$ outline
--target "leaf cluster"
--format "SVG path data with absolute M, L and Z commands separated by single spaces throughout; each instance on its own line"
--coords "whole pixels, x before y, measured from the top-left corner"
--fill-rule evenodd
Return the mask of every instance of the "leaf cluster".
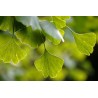
M 89 55 L 93 52 L 93 48 L 96 42 L 96 35 L 93 33 L 88 33 L 82 34 L 76 33 L 69 28 L 66 24 L 67 19 L 71 18 L 68 16 L 46 16 L 48 17 L 40 16 L 41 17 L 33 16 L 4 16 L 0 17 L 0 59 L 3 60 L 4 63 L 11 63 L 16 64 L 21 60 L 23 60 L 31 49 L 35 49 L 39 47 L 42 44 L 44 44 L 44 54 L 39 58 L 34 63 L 39 72 L 40 70 L 45 78 L 49 76 L 53 78 L 60 72 L 64 63 L 64 60 L 48 52 L 48 51 L 45 45 L 45 41 L 49 40 L 52 44 L 57 45 L 63 42 L 64 42 L 65 39 L 63 38 L 64 32 L 65 34 L 64 30 L 67 26 L 72 32 L 72 34 L 77 47 L 80 51 L 81 52 L 87 55 Z

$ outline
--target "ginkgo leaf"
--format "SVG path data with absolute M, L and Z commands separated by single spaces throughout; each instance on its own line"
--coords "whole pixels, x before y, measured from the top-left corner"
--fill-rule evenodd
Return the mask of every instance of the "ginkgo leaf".
M 40 31 L 41 29 L 38 18 L 37 16 L 17 16 L 15 17 L 18 22 L 20 22 L 24 25 L 28 27 L 31 26 L 33 28 L 31 29 L 35 31 L 38 30 Z
M 46 49 L 45 52 L 40 58 L 35 61 L 35 65 L 38 71 L 41 71 L 45 78 L 46 77 L 50 76 L 52 78 L 56 77 L 57 74 L 59 74 L 57 73 L 61 71 L 64 61 L 61 59 L 53 55 L 52 56 L 49 52 L 48 53 Z
M 3 16 L 0 16 L 0 30 L 6 31 L 9 30 L 11 34 L 13 30 L 13 22 L 14 18 L 10 16 L 5 16 L 7 17 Z
M 51 23 L 47 21 L 44 21 L 40 22 L 40 24 L 43 30 L 42 34 L 43 33 L 51 42 L 54 42 L 52 43 L 56 45 L 59 44 L 61 41 L 61 39 L 64 43 L 64 40 L 62 36 L 59 31 L 60 30 L 56 30 L 58 29 Z
M 58 29 L 62 28 L 66 26 L 66 20 L 70 17 L 66 16 L 52 16 L 53 22 Z
M 34 48 L 36 48 L 37 47 L 45 41 L 45 39 L 42 33 L 37 31 L 33 31 L 31 27 L 26 27 L 28 28 L 25 28 L 22 30 L 17 31 L 16 34 L 16 35 L 22 42 L 27 44 Z
M 11 34 L 7 31 L 5 32 L 1 31 L 0 34 L 0 59 L 4 61 L 6 63 L 11 63 L 16 64 L 26 56 L 28 52 L 29 48 L 27 45 L 21 43 L 15 36 Z
M 81 52 L 87 55 L 91 55 L 89 54 L 93 52 L 93 48 L 96 42 L 96 35 L 93 33 L 89 33 L 81 34 L 73 33 L 75 41 L 77 46 L 80 51 Z
M 62 28 L 66 26 L 66 21 L 63 20 L 55 16 L 53 16 L 53 22 L 56 26 L 58 28 Z

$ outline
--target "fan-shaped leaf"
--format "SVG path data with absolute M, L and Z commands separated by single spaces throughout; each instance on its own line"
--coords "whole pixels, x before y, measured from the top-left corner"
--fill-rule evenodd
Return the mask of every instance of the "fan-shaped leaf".
M 52 16 L 53 20 L 53 22 L 58 29 L 60 29 L 66 26 L 66 20 L 70 17 L 68 16 Z
M 93 33 L 89 33 L 81 34 L 73 33 L 76 44 L 79 50 L 83 53 L 87 55 L 91 55 L 89 54 L 93 52 L 93 48 L 96 42 L 96 35 Z
M 10 63 L 11 62 L 15 64 L 16 64 L 26 56 L 29 49 L 29 47 L 27 45 L 23 44 L 14 36 L 8 32 L 2 32 L 1 30 L 0 35 L 0 59 L 4 61 L 6 63 Z
M 52 78 L 57 76 L 55 75 L 59 74 L 57 73 L 61 71 L 64 61 L 61 59 L 57 57 L 52 55 L 46 51 L 45 52 L 39 59 L 35 61 L 35 65 L 38 70 L 41 71 L 44 76 L 45 77 L 51 76 L 50 77 Z

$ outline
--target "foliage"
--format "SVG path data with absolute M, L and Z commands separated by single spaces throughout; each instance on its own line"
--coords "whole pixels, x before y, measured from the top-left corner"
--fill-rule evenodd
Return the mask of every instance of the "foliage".
M 74 62 L 74 60 L 70 60 L 69 55 L 67 52 L 71 53 L 74 57 L 75 58 L 79 59 L 79 57 L 84 59 L 86 57 L 82 54 L 89 55 L 93 52 L 93 48 L 95 45 L 96 41 L 96 37 L 95 33 L 89 33 L 88 31 L 81 34 L 77 33 L 76 33 L 66 24 L 68 20 L 72 19 L 68 16 L 38 16 L 40 17 L 34 16 L 4 16 L 0 17 L 0 60 L 1 60 L 5 63 L 11 63 L 19 65 L 25 65 L 24 62 L 27 64 L 26 69 L 27 69 L 31 72 L 31 75 L 33 70 L 31 70 L 28 68 L 27 67 L 27 65 L 32 65 L 35 64 L 35 66 L 37 70 L 42 72 L 42 73 L 45 78 L 49 76 L 55 80 L 59 72 L 63 71 L 61 70 L 64 64 L 69 70 L 71 65 L 72 66 L 73 66 L 73 70 L 66 74 L 68 74 L 74 77 L 79 77 L 75 74 L 77 73 L 81 74 L 80 80 L 84 79 L 87 77 L 85 72 L 81 71 L 78 70 L 80 69 L 74 69 L 75 68 L 74 63 L 70 63 L 67 61 Z M 30 62 L 26 61 L 28 60 L 30 59 L 34 60 L 35 63 L 32 64 L 28 64 Z M 73 28 L 76 25 L 72 24 L 71 24 Z M 34 54 L 30 53 L 35 50 Z M 69 30 L 67 35 L 66 29 L 67 30 Z M 78 57 L 76 54 L 75 56 L 75 52 L 77 54 L 78 52 Z M 32 54 L 29 58 L 28 54 L 29 55 Z M 26 74 L 28 77 L 29 73 Z M 82 27 L 81 25 L 80 30 Z M 64 61 L 62 60 L 63 58 L 64 60 Z M 32 69 L 36 70 L 33 68 L 32 68 Z M 35 73 L 37 72 L 35 71 L 34 71 Z M 69 37 L 66 36 L 68 35 Z

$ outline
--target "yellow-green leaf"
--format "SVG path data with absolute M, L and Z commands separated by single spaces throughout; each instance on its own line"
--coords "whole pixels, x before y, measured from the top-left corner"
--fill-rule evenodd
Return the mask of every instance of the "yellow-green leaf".
M 83 34 L 73 33 L 74 37 L 77 47 L 80 51 L 81 52 L 87 55 L 89 55 L 93 52 L 93 48 L 96 42 L 96 35 L 93 33 L 87 33 Z
M 66 26 L 66 20 L 70 17 L 66 16 L 52 16 L 53 20 L 53 22 L 58 29 L 62 28 Z
M 35 65 L 38 71 L 41 71 L 45 78 L 46 77 L 50 76 L 52 78 L 56 77 L 57 74 L 59 74 L 57 73 L 61 71 L 64 61 L 61 59 L 55 56 L 50 54 L 50 53 L 45 50 L 45 52 L 40 58 L 35 61 Z
M 29 49 L 30 48 L 26 45 L 21 43 L 15 36 L 11 34 L 7 31 L 8 32 L 0 32 L 0 59 L 4 61 L 6 63 L 11 63 L 16 64 L 26 56 Z

